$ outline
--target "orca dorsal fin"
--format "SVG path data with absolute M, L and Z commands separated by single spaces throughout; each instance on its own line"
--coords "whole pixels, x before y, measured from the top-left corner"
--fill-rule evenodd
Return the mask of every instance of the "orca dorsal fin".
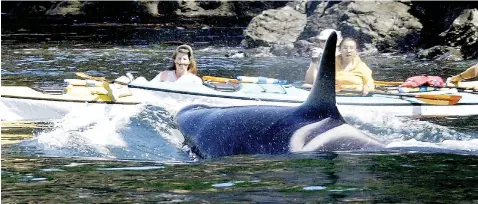
M 336 106 L 335 81 L 335 54 L 336 50 L 337 36 L 336 32 L 332 32 L 326 41 L 326 45 L 319 64 L 318 72 L 311 90 L 309 95 L 306 101 L 301 105 L 300 109 L 305 110 L 322 111 L 326 111 L 333 115 L 336 110 L 338 114 Z

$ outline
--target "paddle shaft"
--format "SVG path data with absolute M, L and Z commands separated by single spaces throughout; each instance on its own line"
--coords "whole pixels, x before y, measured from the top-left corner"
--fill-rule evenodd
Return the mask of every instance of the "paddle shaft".
M 103 82 L 109 82 L 106 78 L 102 77 L 95 77 L 82 72 L 76 72 L 75 75 L 81 78 L 95 80 Z

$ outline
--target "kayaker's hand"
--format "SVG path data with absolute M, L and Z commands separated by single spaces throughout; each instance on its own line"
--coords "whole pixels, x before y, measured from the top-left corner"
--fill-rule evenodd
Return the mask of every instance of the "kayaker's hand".
M 453 76 L 447 79 L 447 83 L 451 83 L 456 84 L 461 81 L 463 80 L 461 76 L 460 78 L 460 75 L 456 75 L 454 76 Z
M 369 92 L 369 88 L 368 85 L 364 85 L 363 88 L 362 92 L 362 96 L 367 96 Z
M 312 52 L 311 55 L 312 61 L 318 61 L 321 54 L 322 54 L 323 50 L 321 48 L 315 47 L 316 48 L 312 48 Z
M 340 92 L 343 88 L 342 89 L 341 84 L 336 81 L 335 86 L 335 88 L 336 92 Z

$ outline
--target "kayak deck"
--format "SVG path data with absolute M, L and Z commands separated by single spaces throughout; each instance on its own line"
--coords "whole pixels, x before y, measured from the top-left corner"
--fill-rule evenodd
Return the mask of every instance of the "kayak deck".
M 175 83 L 170 83 L 164 82 L 160 83 L 138 82 L 133 82 L 128 85 L 132 90 L 137 89 L 147 90 L 155 92 L 155 91 L 195 96 L 201 96 L 243 100 L 261 101 L 291 103 L 303 103 L 307 98 L 309 94 L 308 90 L 303 89 L 292 86 L 284 86 L 276 84 L 263 84 L 243 83 L 234 91 L 223 91 L 212 89 L 208 86 L 191 86 L 183 84 L 179 85 Z M 427 94 L 440 95 L 447 95 L 448 91 L 432 91 L 428 92 L 407 93 L 408 97 L 401 94 L 379 93 L 373 93 L 366 96 L 361 96 L 361 93 L 349 94 L 344 94 L 338 91 L 336 100 L 338 104 L 375 106 L 384 105 L 414 105 L 418 106 L 423 105 L 440 105 L 438 106 L 449 105 L 446 103 L 429 103 L 422 98 L 414 98 L 413 95 L 418 94 L 423 95 Z M 452 95 L 462 96 L 456 105 L 463 105 L 478 104 L 478 94 L 459 92 Z
M 75 102 L 104 103 L 125 104 L 136 104 L 140 103 L 135 96 L 129 96 L 121 97 L 115 100 L 106 94 L 108 92 L 102 87 L 97 87 L 75 86 L 69 90 L 64 94 L 51 94 L 43 93 L 32 88 L 23 86 L 1 86 L 0 93 L 2 98 L 17 98 L 21 99 L 44 100 L 54 101 Z

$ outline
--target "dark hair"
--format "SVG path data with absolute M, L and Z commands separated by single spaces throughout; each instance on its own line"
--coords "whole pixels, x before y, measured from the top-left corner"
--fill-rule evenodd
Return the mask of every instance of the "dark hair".
M 358 45 L 357 41 L 352 38 L 348 37 L 345 38 L 340 42 L 339 47 L 341 47 L 345 41 L 351 41 L 355 43 L 356 47 L 356 49 L 358 49 Z
M 182 46 L 178 46 L 174 52 L 173 56 L 172 57 L 173 60 L 172 65 L 169 69 L 170 70 L 176 70 L 175 62 L 174 61 L 178 53 L 183 53 L 188 55 L 190 62 L 190 63 L 188 66 L 188 71 L 191 73 L 196 75 L 197 73 L 197 65 L 195 60 L 194 57 L 192 48 L 188 45 L 180 45 Z

